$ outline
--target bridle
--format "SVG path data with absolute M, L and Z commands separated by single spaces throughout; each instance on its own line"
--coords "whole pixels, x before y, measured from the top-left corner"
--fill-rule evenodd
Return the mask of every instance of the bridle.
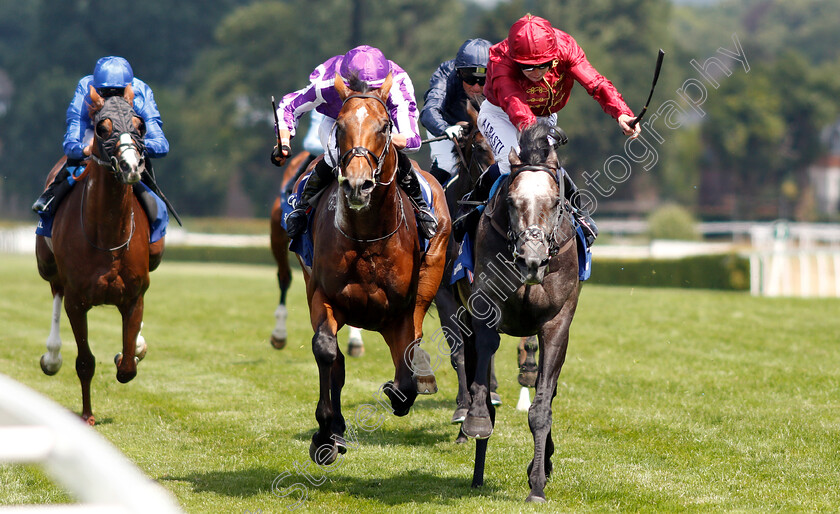
M 557 231 L 561 225 L 560 221 L 566 214 L 566 204 L 563 197 L 561 180 L 557 175 L 557 169 L 546 165 L 520 165 L 512 172 L 509 181 L 510 185 L 520 173 L 527 171 L 548 173 L 558 186 L 560 211 L 559 215 L 554 222 L 550 235 L 539 225 L 530 225 L 518 233 L 513 230 L 514 225 L 508 215 L 508 226 L 507 235 L 509 250 L 515 260 L 523 255 L 519 254 L 517 242 L 524 238 L 524 245 L 532 242 L 536 245 L 540 245 L 542 241 L 547 241 L 548 245 L 546 258 L 539 265 L 546 266 L 549 260 L 559 253 L 561 246 L 557 239 Z
M 366 147 L 359 146 L 351 148 L 342 155 L 339 161 L 339 175 L 341 170 L 346 168 L 350 161 L 355 158 L 360 157 L 365 159 L 374 172 L 373 177 L 376 185 L 388 185 L 395 180 L 393 176 L 389 182 L 384 183 L 380 181 L 381 174 L 385 159 L 391 148 L 393 126 L 393 122 L 389 113 L 388 118 L 386 143 L 382 151 L 378 157 Z M 387 114 L 388 110 L 386 103 L 379 97 L 372 94 L 352 94 L 344 99 L 342 106 L 350 100 L 355 98 L 368 99 L 374 99 L 382 105 Z
M 145 149 L 143 137 L 130 120 L 137 116 L 131 105 L 126 101 L 122 102 L 109 100 L 116 97 L 109 97 L 103 106 L 95 115 L 94 124 L 94 137 L 100 153 L 109 160 L 104 159 L 92 152 L 91 157 L 97 164 L 109 168 L 113 173 L 119 175 L 120 169 L 118 157 L 125 149 L 136 148 L 142 162 Z M 112 131 L 110 136 L 106 139 L 101 138 L 95 128 L 104 119 L 110 119 L 112 123 Z

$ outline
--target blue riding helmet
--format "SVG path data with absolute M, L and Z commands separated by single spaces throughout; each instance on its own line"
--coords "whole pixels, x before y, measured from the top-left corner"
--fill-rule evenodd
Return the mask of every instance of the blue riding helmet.
M 107 56 L 99 59 L 95 66 L 92 85 L 98 90 L 105 88 L 124 88 L 131 83 L 134 77 L 132 68 L 126 59 L 116 56 Z
M 465 41 L 457 52 L 454 62 L 455 69 L 472 68 L 476 70 L 470 70 L 474 76 L 485 76 L 486 70 L 489 59 L 489 50 L 491 43 L 485 39 L 477 38 Z

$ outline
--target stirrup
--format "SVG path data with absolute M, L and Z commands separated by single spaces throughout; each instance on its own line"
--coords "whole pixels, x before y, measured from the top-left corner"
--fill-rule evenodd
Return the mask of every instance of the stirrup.
M 33 204 L 31 208 L 35 213 L 44 213 L 49 212 L 52 203 L 55 198 L 53 195 L 42 194 Z
M 416 220 L 422 236 L 429 241 L 437 232 L 437 221 L 428 209 L 418 209 L 416 212 Z
M 297 208 L 290 212 L 286 219 L 286 230 L 287 234 L 290 238 L 294 238 L 300 235 L 306 230 L 308 222 L 308 217 L 304 208 Z

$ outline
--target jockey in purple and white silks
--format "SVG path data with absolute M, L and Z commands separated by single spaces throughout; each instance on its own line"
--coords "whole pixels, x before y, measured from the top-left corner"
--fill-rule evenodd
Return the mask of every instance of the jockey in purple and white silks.
M 342 107 L 343 103 L 334 86 L 336 74 L 340 76 L 349 86 L 353 77 L 359 79 L 372 89 L 381 87 L 388 75 L 392 75 L 392 83 L 386 104 L 395 127 L 392 142 L 398 150 L 398 183 L 412 200 L 422 234 L 427 240 L 435 233 L 437 223 L 422 196 L 420 185 L 407 154 L 415 152 L 420 148 L 421 142 L 417 121 L 418 113 L 413 85 L 407 73 L 395 63 L 387 59 L 379 49 L 364 45 L 352 49 L 345 54 L 332 57 L 317 67 L 310 75 L 310 84 L 304 88 L 284 96 L 277 109 L 279 147 L 275 147 L 271 157 L 272 163 L 281 167 L 289 155 L 288 142 L 295 135 L 298 123 L 303 114 L 314 109 L 325 116 L 319 128 L 319 133 L 324 151 L 324 158 L 314 169 L 301 195 L 300 202 L 287 218 L 286 226 L 289 237 L 295 237 L 304 231 L 308 221 L 307 212 L 311 206 L 309 201 L 334 180 L 339 158 L 335 132 L 335 121 Z
M 99 59 L 95 66 L 93 74 L 82 77 L 77 84 L 74 95 L 66 112 L 66 130 L 62 146 L 67 159 L 67 163 L 31 208 L 36 212 L 54 212 L 62 197 L 69 191 L 72 185 L 71 174 L 76 178 L 84 167 L 83 162 L 90 156 L 93 139 L 93 123 L 89 116 L 91 85 L 103 97 L 118 95 L 122 96 L 127 85 L 131 85 L 134 93 L 133 108 L 136 114 L 144 120 L 146 131 L 144 138 L 145 157 L 165 157 L 169 150 L 169 144 L 162 130 L 162 120 L 151 89 L 145 82 L 134 76 L 132 68 L 126 59 L 116 56 L 107 56 Z M 150 172 L 151 164 L 147 159 L 147 171 Z

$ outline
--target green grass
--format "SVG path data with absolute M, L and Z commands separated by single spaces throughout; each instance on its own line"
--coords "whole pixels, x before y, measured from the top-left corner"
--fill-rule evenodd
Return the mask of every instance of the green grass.
M 290 292 L 290 344 L 280 352 L 268 345 L 277 295 L 272 267 L 165 262 L 154 274 L 146 300 L 144 335 L 150 348 L 136 378 L 127 385 L 117 383 L 112 358 L 119 349 L 120 319 L 114 307 L 98 307 L 90 315 L 91 344 L 98 364 L 91 395 L 98 431 L 150 476 L 172 492 L 187 512 L 284 512 L 294 501 L 271 494 L 272 481 L 285 472 L 281 485 L 305 484 L 308 497 L 296 512 L 546 512 L 523 502 L 528 490 L 525 469 L 534 450 L 525 414 L 514 410 L 517 394 L 514 339 L 505 337 L 496 360 L 504 404 L 498 411 L 496 431 L 490 440 L 485 487 L 470 490 L 474 444 L 455 445 L 456 428 L 449 424 L 456 388 L 454 373 L 445 361 L 438 369 L 439 394 L 419 398 L 408 417 L 384 416 L 377 430 L 359 432 L 359 444 L 326 476 L 308 460 L 309 440 L 316 427 L 317 369 L 310 350 L 311 331 L 299 273 Z M 838 347 L 838 300 L 758 299 L 742 293 L 585 286 L 573 326 L 570 347 L 554 404 L 555 472 L 546 490 L 549 511 L 642 511 L 836 511 L 840 503 L 840 353 Z M 73 364 L 76 352 L 68 322 L 63 318 L 64 367 L 54 378 L 42 375 L 38 363 L 49 328 L 51 302 L 48 285 L 38 277 L 33 257 L 0 256 L 0 370 L 77 413 L 82 406 Z M 348 362 L 343 404 L 348 421 L 366 405 L 374 405 L 377 386 L 393 376 L 393 366 L 380 336 L 366 332 L 366 355 Z M 70 501 L 37 467 L 0 465 L 0 505 Z M 438 328 L 437 319 L 428 318 L 425 327 L 427 336 Z M 308 483 L 305 473 L 325 481 L 317 486 Z

